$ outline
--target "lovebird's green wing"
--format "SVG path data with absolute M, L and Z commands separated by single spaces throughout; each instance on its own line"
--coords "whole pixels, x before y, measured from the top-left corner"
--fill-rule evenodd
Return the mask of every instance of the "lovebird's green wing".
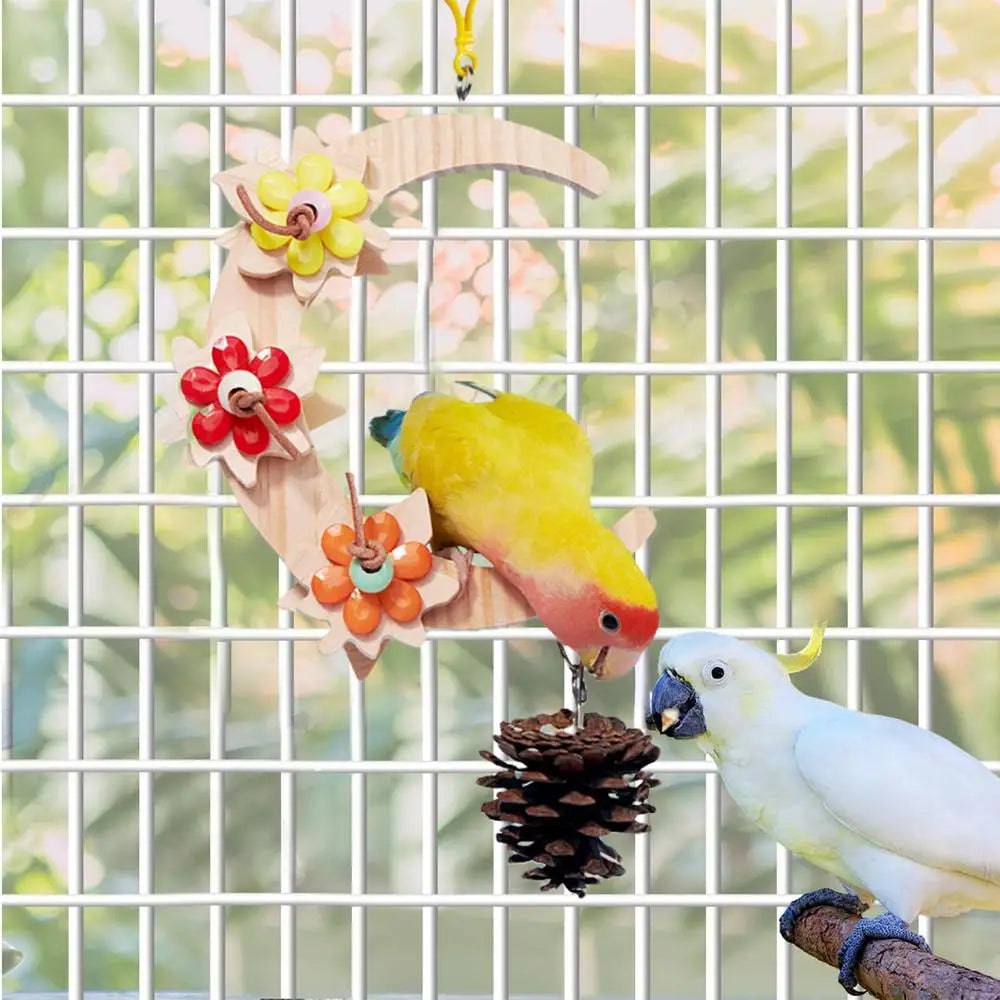
M 835 819 L 872 844 L 927 866 L 959 873 L 1000 884 L 1000 780 L 971 756 L 940 736 L 893 718 L 848 711 L 826 714 L 801 729 L 793 750 L 799 773 Z

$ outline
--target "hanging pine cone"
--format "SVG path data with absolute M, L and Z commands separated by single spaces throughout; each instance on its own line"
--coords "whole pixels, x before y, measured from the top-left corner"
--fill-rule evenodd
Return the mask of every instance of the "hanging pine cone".
M 479 785 L 502 790 L 480 808 L 490 819 L 507 824 L 497 833 L 497 840 L 511 848 L 510 863 L 534 862 L 537 866 L 524 873 L 525 878 L 547 882 L 541 888 L 548 891 L 562 885 L 582 898 L 590 884 L 625 873 L 620 854 L 600 839 L 609 833 L 644 833 L 649 827 L 635 820 L 656 810 L 647 801 L 650 790 L 660 783 L 640 771 L 660 756 L 647 733 L 627 726 L 620 719 L 587 713 L 581 730 L 573 732 L 574 714 L 564 708 L 557 713 L 501 723 L 500 735 L 493 738 L 498 747 L 516 762 L 513 766 L 484 750 L 479 754 L 503 770 L 476 780 Z

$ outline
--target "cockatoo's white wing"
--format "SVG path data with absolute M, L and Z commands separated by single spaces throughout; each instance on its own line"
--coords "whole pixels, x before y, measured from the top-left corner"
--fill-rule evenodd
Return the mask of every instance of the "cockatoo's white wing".
M 828 813 L 873 844 L 927 866 L 957 872 L 1000 884 L 1000 780 L 973 758 L 940 736 L 895 719 L 844 710 L 823 715 L 801 729 L 794 747 L 795 762 L 804 780 L 820 796 Z

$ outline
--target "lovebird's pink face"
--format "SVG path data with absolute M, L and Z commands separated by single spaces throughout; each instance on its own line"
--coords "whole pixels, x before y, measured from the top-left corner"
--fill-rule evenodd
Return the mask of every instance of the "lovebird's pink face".
M 589 670 L 596 664 L 602 648 L 608 647 L 607 653 L 595 672 L 596 676 L 608 679 L 621 676 L 633 669 L 640 655 L 653 639 L 659 623 L 658 609 L 626 604 L 612 599 L 594 587 L 581 595 L 566 596 L 542 595 L 533 605 L 541 620 L 563 644 L 575 650 Z

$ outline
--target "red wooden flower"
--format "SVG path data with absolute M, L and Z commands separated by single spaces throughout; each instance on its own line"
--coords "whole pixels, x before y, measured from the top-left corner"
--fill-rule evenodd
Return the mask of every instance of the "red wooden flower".
M 245 456 L 259 455 L 267 449 L 276 428 L 293 423 L 301 413 L 301 401 L 296 393 L 280 384 L 291 374 L 291 365 L 287 354 L 278 347 L 265 347 L 251 358 L 246 344 L 236 336 L 222 336 L 212 345 L 211 354 L 215 369 L 199 365 L 185 370 L 180 381 L 181 393 L 190 404 L 203 408 L 192 418 L 191 429 L 198 442 L 207 448 L 219 444 L 231 433 L 237 449 Z
M 365 519 L 363 531 L 364 542 L 356 546 L 356 532 L 351 526 L 343 523 L 329 526 L 322 535 L 321 548 L 330 562 L 313 575 L 310 588 L 318 601 L 328 607 L 343 603 L 343 621 L 353 636 L 370 635 L 381 623 L 383 612 L 398 623 L 412 622 L 423 611 L 423 598 L 412 582 L 422 580 L 432 569 L 431 553 L 425 544 L 414 541 L 401 542 L 401 526 L 391 513 L 381 512 Z M 376 568 L 367 569 L 365 563 Z

